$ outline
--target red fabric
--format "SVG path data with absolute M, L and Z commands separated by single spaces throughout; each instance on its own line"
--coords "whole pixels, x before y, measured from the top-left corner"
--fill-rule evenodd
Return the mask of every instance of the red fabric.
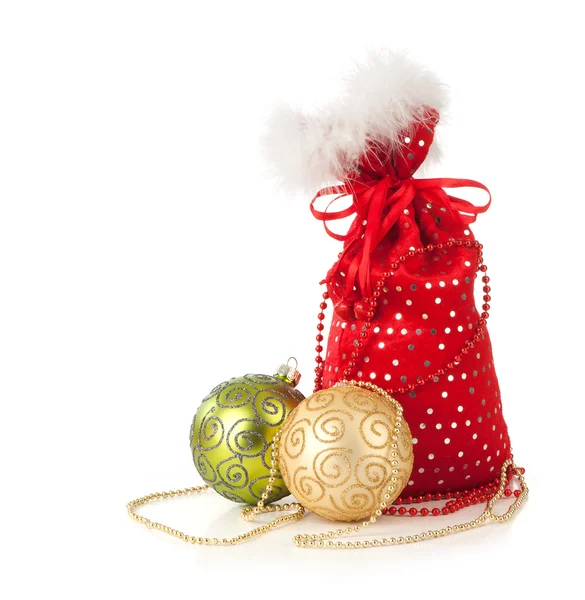
M 494 480 L 511 449 L 502 407 L 489 336 L 486 332 L 473 350 L 452 370 L 428 384 L 401 395 L 393 391 L 446 366 L 459 353 L 477 325 L 478 313 L 474 301 L 476 249 L 451 248 L 415 256 L 399 266 L 381 294 L 372 328 L 358 359 L 354 373 L 358 379 L 371 382 L 391 392 L 402 403 L 415 443 L 415 461 L 412 476 L 402 496 L 469 488 Z M 341 379 L 364 324 L 358 302 L 369 297 L 373 285 L 399 256 L 421 246 L 461 239 L 474 240 L 468 225 L 490 205 L 478 208 L 445 192 L 442 187 L 484 186 L 468 180 L 417 180 L 411 176 L 425 158 L 431 142 L 435 122 L 421 125 L 404 136 L 410 138 L 402 152 L 390 157 L 371 151 L 363 158 L 360 170 L 350 181 L 320 193 L 353 194 L 353 206 L 341 212 L 345 216 L 356 212 L 356 218 L 345 236 L 334 235 L 344 241 L 344 250 L 324 281 L 336 308 L 331 327 L 324 365 L 323 387 L 329 387 Z M 313 214 L 326 222 L 329 218 L 313 207 Z

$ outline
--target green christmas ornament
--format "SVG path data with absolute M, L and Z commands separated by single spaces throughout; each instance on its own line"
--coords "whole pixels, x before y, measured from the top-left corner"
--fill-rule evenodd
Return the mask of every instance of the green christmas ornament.
M 295 367 L 283 363 L 274 376 L 251 374 L 229 380 L 215 387 L 203 400 L 194 417 L 190 432 L 190 444 L 194 462 L 199 473 L 206 483 L 225 498 L 236 502 L 256 504 L 265 488 L 270 474 L 272 440 L 283 425 L 288 415 L 305 397 L 295 388 L 301 376 Z M 290 494 L 278 471 L 273 490 L 266 502 L 273 502 Z

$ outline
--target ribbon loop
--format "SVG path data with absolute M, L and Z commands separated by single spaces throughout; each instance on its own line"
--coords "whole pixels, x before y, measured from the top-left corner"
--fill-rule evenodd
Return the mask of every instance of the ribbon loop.
M 388 176 L 375 181 L 363 182 L 359 180 L 348 181 L 340 185 L 327 187 L 319 191 L 311 202 L 310 208 L 314 217 L 323 222 L 325 230 L 329 236 L 344 243 L 344 249 L 337 263 L 337 271 L 343 262 L 347 271 L 345 278 L 346 282 L 344 298 L 351 298 L 358 283 L 363 296 L 370 297 L 372 292 L 371 279 L 371 256 L 377 247 L 398 220 L 399 216 L 413 201 L 417 196 L 446 208 L 449 214 L 465 225 L 475 222 L 477 215 L 486 212 L 491 204 L 491 194 L 486 186 L 474 180 L 449 178 L 419 179 L 412 178 L 401 180 Z M 468 201 L 448 194 L 445 189 L 474 188 L 487 192 L 488 200 L 486 204 L 477 206 Z M 328 226 L 328 222 L 342 219 L 355 214 L 356 217 L 345 234 L 334 233 Z M 352 204 L 346 208 L 336 211 L 329 210 L 334 203 L 345 197 L 352 197 Z M 316 201 L 323 196 L 335 196 L 329 203 L 323 212 L 315 208 Z M 328 275 L 329 280 L 335 275 L 335 271 Z

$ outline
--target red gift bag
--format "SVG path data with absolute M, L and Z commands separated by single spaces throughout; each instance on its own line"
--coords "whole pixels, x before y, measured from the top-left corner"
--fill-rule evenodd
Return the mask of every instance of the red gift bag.
M 401 402 L 415 441 L 415 466 L 403 496 L 472 488 L 496 479 L 502 464 L 510 455 L 510 444 L 502 407 L 490 340 L 485 324 L 489 308 L 489 277 L 485 274 L 482 253 L 468 226 L 480 209 L 448 195 L 442 187 L 484 186 L 468 180 L 415 180 L 410 174 L 424 160 L 432 139 L 433 124 L 426 122 L 404 133 L 408 141 L 404 156 L 394 157 L 370 151 L 360 164 L 360 174 L 343 188 L 328 189 L 324 192 L 353 193 L 356 218 L 346 237 L 343 252 L 324 282 L 335 307 L 324 363 L 318 365 L 319 386 L 328 387 L 344 379 L 368 380 L 392 393 Z M 473 286 L 479 273 L 484 290 L 484 301 L 476 308 Z M 315 216 L 325 221 L 336 218 L 336 213 L 322 213 L 313 208 Z
M 338 180 L 339 184 L 321 189 L 310 206 L 315 217 L 322 220 L 329 235 L 343 242 L 343 249 L 324 281 L 327 287 L 319 319 L 316 389 L 327 388 L 342 380 L 368 381 L 388 391 L 401 402 L 416 445 L 414 469 L 402 497 L 416 497 L 483 486 L 498 479 L 503 462 L 512 455 L 486 321 L 489 316 L 490 286 L 481 246 L 474 238 L 469 226 L 491 201 L 487 187 L 467 179 L 420 179 L 413 176 L 428 156 L 444 102 L 443 86 L 431 73 L 401 56 L 383 54 L 375 57 L 349 80 L 346 97 L 317 116 L 291 112 L 280 113 L 273 122 L 270 156 L 277 162 L 281 176 L 312 182 Z M 470 187 L 484 190 L 488 201 L 480 208 L 457 196 Z M 334 309 L 326 352 L 323 348 L 326 300 L 331 299 Z M 355 217 L 346 235 L 332 232 L 331 223 L 349 216 Z M 478 276 L 483 298 L 476 305 L 474 289 Z M 345 208 L 335 210 L 335 201 L 346 197 Z

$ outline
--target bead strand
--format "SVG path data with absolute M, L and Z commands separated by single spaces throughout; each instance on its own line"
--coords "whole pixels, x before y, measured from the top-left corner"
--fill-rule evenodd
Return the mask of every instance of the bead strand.
M 315 349 L 317 353 L 315 360 L 316 364 L 315 370 L 314 393 L 321 391 L 322 387 L 324 368 L 324 361 L 321 354 L 323 351 L 323 347 L 322 343 L 324 339 L 323 332 L 324 328 L 323 321 L 325 318 L 324 312 L 327 307 L 327 301 L 329 298 L 328 292 L 324 292 L 322 296 L 323 300 L 320 304 L 320 311 L 318 315 L 317 335 L 316 337 L 317 345 Z
M 280 432 L 278 432 L 273 441 L 271 453 L 271 462 L 270 475 L 267 486 L 262 493 L 261 497 L 256 506 L 243 509 L 241 515 L 245 521 L 253 521 L 258 514 L 267 513 L 293 511 L 292 513 L 278 517 L 266 524 L 257 527 L 249 531 L 231 538 L 214 538 L 193 536 L 154 521 L 136 513 L 136 508 L 158 499 L 187 495 L 206 491 L 211 488 L 206 485 L 175 491 L 155 493 L 133 500 L 127 504 L 127 511 L 130 517 L 136 521 L 143 524 L 150 529 L 155 529 L 189 543 L 210 546 L 217 546 L 236 545 L 263 534 L 285 524 L 302 518 L 305 512 L 304 507 L 296 502 L 264 505 L 272 491 L 277 471 Z
M 478 487 L 460 491 L 431 494 L 432 493 L 422 494 L 416 497 L 397 498 L 394 505 L 383 510 L 383 514 L 394 516 L 439 516 L 454 513 L 466 507 L 488 501 L 496 494 L 501 481 L 497 479 L 492 482 Z M 435 507 L 431 509 L 424 507 L 420 509 L 413 507 L 406 509 L 404 505 L 435 501 L 448 500 L 443 508 Z M 508 498 L 513 496 L 518 498 L 521 490 L 513 490 L 507 487 L 503 495 Z M 510 468 L 507 475 L 506 484 L 510 482 L 513 475 Z M 525 474 L 525 468 L 520 468 L 521 473 Z
M 362 331 L 354 342 L 354 349 L 344 371 L 344 378 L 350 378 L 356 367 L 366 340 L 369 334 L 382 290 L 388 279 L 392 277 L 400 265 L 412 257 L 447 248 L 475 248 L 478 252 L 476 271 L 483 272 L 484 292 L 482 312 L 472 338 L 466 341 L 460 353 L 443 367 L 424 377 L 419 377 L 415 382 L 405 386 L 389 390 L 389 394 L 404 394 L 437 379 L 456 367 L 461 361 L 463 355 L 467 354 L 476 346 L 485 330 L 486 321 L 489 317 L 490 306 L 488 303 L 491 298 L 488 293 L 491 289 L 487 285 L 489 278 L 486 274 L 488 268 L 483 262 L 483 245 L 476 241 L 452 240 L 445 243 L 431 244 L 412 250 L 398 257 L 397 261 L 390 264 L 390 270 L 384 272 L 381 278 L 377 282 L 371 297 L 367 300 L 368 310 Z M 321 369 L 321 380 L 324 369 L 321 361 L 319 365 Z

